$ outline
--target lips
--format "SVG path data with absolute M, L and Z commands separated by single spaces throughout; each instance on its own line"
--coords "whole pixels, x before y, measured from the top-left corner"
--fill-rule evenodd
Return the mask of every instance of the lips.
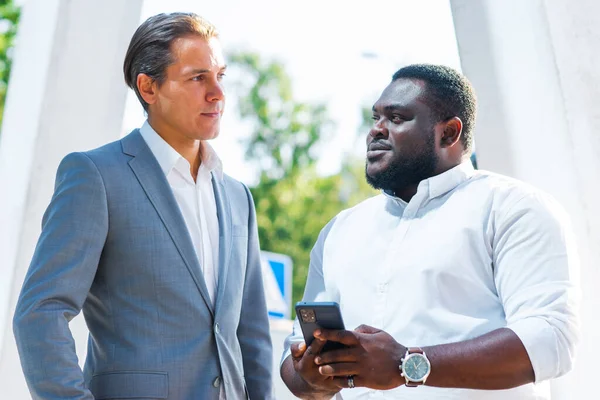
M 392 150 L 391 146 L 385 144 L 380 142 L 372 142 L 368 145 L 366 157 L 369 162 L 373 162 L 375 161 Z
M 391 150 L 391 146 L 383 144 L 384 143 L 378 142 L 371 142 L 368 147 L 368 151 L 384 151 Z
M 218 111 L 216 112 L 205 112 L 200 114 L 207 117 L 216 118 L 218 117 L 222 114 Z

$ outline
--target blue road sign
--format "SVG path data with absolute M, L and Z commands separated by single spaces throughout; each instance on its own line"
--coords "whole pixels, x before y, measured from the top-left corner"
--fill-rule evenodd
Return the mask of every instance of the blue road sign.
M 291 319 L 292 292 L 292 261 L 290 257 L 282 254 L 261 251 L 263 279 L 264 283 L 268 313 L 270 318 L 279 319 Z

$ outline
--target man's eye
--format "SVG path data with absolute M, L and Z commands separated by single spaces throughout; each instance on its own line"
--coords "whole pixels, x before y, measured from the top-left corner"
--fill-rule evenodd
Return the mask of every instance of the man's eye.
M 191 79 L 194 81 L 200 81 L 204 80 L 204 76 L 203 75 L 199 75 L 194 77 Z
M 402 117 L 395 115 L 393 117 L 392 115 L 391 121 L 394 123 L 400 123 L 404 121 L 404 119 Z
M 218 79 L 222 79 L 227 75 L 224 73 L 222 73 L 218 75 Z
M 370 118 L 375 121 L 379 120 L 379 117 L 375 115 L 374 115 Z

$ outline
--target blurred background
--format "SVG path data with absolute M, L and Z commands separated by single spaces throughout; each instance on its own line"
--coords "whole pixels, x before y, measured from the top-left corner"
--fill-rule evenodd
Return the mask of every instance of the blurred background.
M 291 305 L 301 298 L 308 267 L 310 250 L 321 228 L 339 211 L 375 194 L 364 181 L 364 140 L 370 126 L 370 108 L 397 69 L 411 63 L 441 63 L 463 71 L 474 85 L 479 101 L 476 141 L 477 166 L 530 182 L 555 196 L 571 214 L 582 259 L 583 343 L 575 371 L 551 384 L 553 399 L 592 398 L 595 358 L 600 357 L 598 309 L 600 296 L 595 289 L 599 276 L 600 213 L 595 205 L 600 199 L 600 185 L 596 176 L 600 169 L 600 113 L 597 106 L 600 93 L 600 5 L 592 0 L 580 0 L 575 7 L 566 0 L 495 1 L 491 0 L 375 0 L 353 3 L 340 0 L 291 2 L 271 0 L 240 1 L 144 0 L 0 0 L 0 305 L 0 367 L 1 399 L 29 399 L 18 361 L 10 323 L 16 300 L 39 234 L 41 216 L 51 197 L 57 163 L 69 152 L 90 149 L 123 136 L 141 125 L 146 117 L 134 94 L 123 84 L 122 62 L 131 34 L 144 19 L 161 12 L 194 11 L 214 23 L 220 31 L 229 66 L 226 79 L 227 105 L 219 138 L 213 144 L 223 161 L 225 172 L 251 186 L 256 204 L 262 250 L 288 257 L 289 276 L 274 274 L 289 311 L 284 317 L 271 320 L 277 367 L 283 339 L 290 330 Z M 86 326 L 78 316 L 72 323 L 81 362 L 85 355 Z M 290 399 L 276 372 L 277 399 Z

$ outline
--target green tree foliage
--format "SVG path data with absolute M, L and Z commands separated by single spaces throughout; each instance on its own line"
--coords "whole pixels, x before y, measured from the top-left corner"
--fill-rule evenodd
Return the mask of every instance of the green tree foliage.
M 230 55 L 229 59 L 235 72 L 239 72 L 239 78 L 236 82 L 236 91 L 239 96 L 239 112 L 242 119 L 251 125 L 251 135 L 245 143 L 247 159 L 258 168 L 260 182 L 251 189 L 256 206 L 261 249 L 289 255 L 294 263 L 293 286 L 293 302 L 299 301 L 303 294 L 310 258 L 310 252 L 322 228 L 340 211 L 353 205 L 375 193 L 364 181 L 364 160 L 346 160 L 339 174 L 321 177 L 316 170 L 318 151 L 332 132 L 333 126 L 324 104 L 311 104 L 294 99 L 291 81 L 282 63 L 275 61 L 264 61 L 259 55 L 252 53 L 238 53 Z
M 13 0 L 0 0 L 0 125 L 1 123 L 5 102 L 6 94 L 11 68 L 11 53 L 14 45 L 17 27 L 20 15 L 20 8 L 13 3 Z

